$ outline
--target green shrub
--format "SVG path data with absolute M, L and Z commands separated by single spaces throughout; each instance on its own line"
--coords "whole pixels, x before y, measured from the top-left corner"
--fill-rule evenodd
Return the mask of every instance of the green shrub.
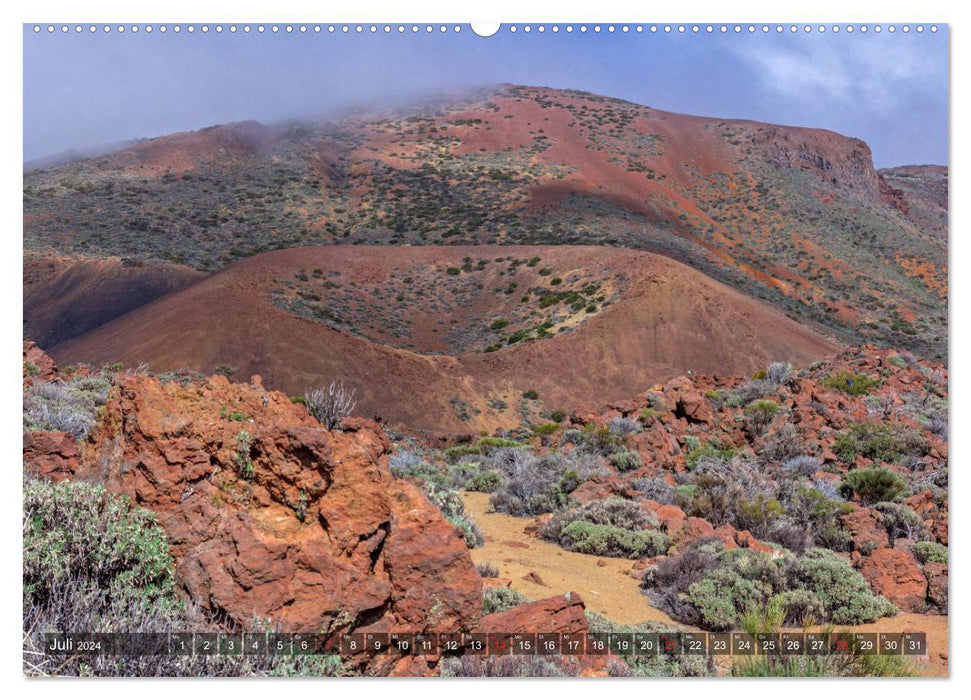
M 601 525 L 578 519 L 568 525 L 562 531 L 561 542 L 565 548 L 583 553 L 601 556 L 636 558 L 652 557 L 666 552 L 668 545 L 667 535 L 657 530 L 632 531 L 610 525 Z
M 484 543 L 484 537 L 477 525 L 464 515 L 448 515 L 446 520 L 460 529 L 467 547 L 471 549 L 480 546 Z
M 569 453 L 552 453 L 539 458 L 523 448 L 507 448 L 490 455 L 489 462 L 503 474 L 503 480 L 490 499 L 490 504 L 495 510 L 519 516 L 557 511 L 567 505 L 570 493 L 575 490 L 592 470 L 586 463 L 586 457 L 573 451 Z
M 102 487 L 83 482 L 64 482 L 53 484 L 29 477 L 24 484 L 24 532 L 23 565 L 24 596 L 42 604 L 53 594 L 55 586 L 67 583 L 90 587 L 106 605 L 112 600 L 158 604 L 169 610 L 178 606 L 173 596 L 172 563 L 164 533 L 151 512 L 132 506 L 127 498 L 110 496 Z
M 650 424 L 661 415 L 661 412 L 657 410 L 652 407 L 646 407 L 642 409 L 639 415 L 640 419 L 647 424 Z
M 701 449 L 701 440 L 696 436 L 686 435 L 682 437 L 685 444 L 686 449 L 690 452 L 694 452 Z
M 471 491 L 487 493 L 492 493 L 498 489 L 502 483 L 502 477 L 498 472 L 492 471 L 480 471 L 467 483 L 466 488 Z
M 447 461 L 454 461 L 462 457 L 470 455 L 477 455 L 482 453 L 482 449 L 476 445 L 455 445 L 444 450 L 442 454 Z
M 641 468 L 642 462 L 640 455 L 636 451 L 621 450 L 612 454 L 610 458 L 615 468 L 620 472 L 626 472 L 635 470 Z
M 853 396 L 858 396 L 868 394 L 882 382 L 878 379 L 875 379 L 862 374 L 855 374 L 847 370 L 843 370 L 829 375 L 819 382 L 821 385 L 828 388 L 836 389 Z
M 911 551 L 915 558 L 922 564 L 933 562 L 944 563 L 948 563 L 948 548 L 937 542 L 926 541 L 916 543 L 911 547 Z
M 537 391 L 533 389 L 528 389 L 530 390 L 524 391 L 522 395 L 524 399 L 531 400 L 536 400 L 540 397 Z
M 567 416 L 565 412 L 561 410 L 556 410 L 551 413 L 551 420 L 557 423 L 561 423 L 565 420 Z
M 738 627 L 743 613 L 753 608 L 764 604 L 771 591 L 765 583 L 744 579 L 732 568 L 724 567 L 716 570 L 700 581 L 691 585 L 682 599 L 696 610 L 700 618 L 700 625 L 706 629 L 716 630 L 728 630 Z
M 685 457 L 687 466 L 689 470 L 693 470 L 701 460 L 706 459 L 730 460 L 736 455 L 736 450 L 729 448 L 721 448 L 713 444 L 701 446 L 686 453 Z
M 483 591 L 483 615 L 486 615 L 505 611 L 529 601 L 525 596 L 512 588 L 504 587 L 499 587 L 495 588 L 488 588 Z
M 882 467 L 851 470 L 839 485 L 840 493 L 848 498 L 856 496 L 864 506 L 882 502 L 890 502 L 898 500 L 907 493 L 907 485 L 904 479 L 896 473 Z
M 252 478 L 254 474 L 254 467 L 251 457 L 251 452 L 252 440 L 250 435 L 247 430 L 242 430 L 236 435 L 237 448 L 234 459 L 242 477 L 248 480 Z
M 498 449 L 513 448 L 517 449 L 526 447 L 526 444 L 509 438 L 492 436 L 483 436 L 477 441 L 475 446 L 479 453 L 484 454 L 488 454 L 493 451 Z
M 769 424 L 778 412 L 779 408 L 778 404 L 774 401 L 767 399 L 759 399 L 750 403 L 745 410 L 746 413 L 757 427 L 763 427 Z
M 834 451 L 839 459 L 846 464 L 859 455 L 878 462 L 897 463 L 904 457 L 916 458 L 925 455 L 928 448 L 927 440 L 916 431 L 904 425 L 861 423 L 838 435 L 834 445 Z
M 886 528 L 891 547 L 897 539 L 903 538 L 915 541 L 923 539 L 925 528 L 923 520 L 915 511 L 906 505 L 890 502 L 879 502 L 874 507 L 880 514 L 880 523 Z
M 658 521 L 638 504 L 619 498 L 611 498 L 557 513 L 541 528 L 540 536 L 571 550 L 597 555 L 636 558 L 664 553 L 668 547 L 668 538 L 656 529 Z
M 561 445 L 569 443 L 576 445 L 580 445 L 584 439 L 584 432 L 578 429 L 572 428 L 564 431 L 563 435 L 561 437 Z
M 851 536 L 841 525 L 839 516 L 852 511 L 852 505 L 828 496 L 818 488 L 810 486 L 800 486 L 785 504 L 787 516 L 797 523 L 808 527 L 813 537 L 814 543 L 818 546 L 837 551 L 844 551 L 848 549 L 851 541 Z
M 819 548 L 809 550 L 792 565 L 789 572 L 789 580 L 793 588 L 801 587 L 815 594 L 826 612 L 829 621 L 839 625 L 852 625 L 872 622 L 881 617 L 897 614 L 896 608 L 884 598 L 873 594 L 863 576 L 838 554 Z
M 709 629 L 720 630 L 736 628 L 756 612 L 766 610 L 770 603 L 787 622 L 799 624 L 812 617 L 816 623 L 862 624 L 896 612 L 896 608 L 883 597 L 874 595 L 861 574 L 836 553 L 814 547 L 798 557 L 774 557 L 747 549 L 726 550 L 719 540 L 699 540 L 677 554 L 669 556 L 643 576 L 642 585 L 656 605 L 681 621 Z
M 533 430 L 533 434 L 538 437 L 549 436 L 561 428 L 558 422 L 550 422 L 538 426 Z
M 782 613 L 783 621 L 788 624 L 799 627 L 804 627 L 813 625 L 827 617 L 825 608 L 815 593 L 802 589 L 783 591 L 773 597 L 772 601 L 780 606 Z
M 612 497 L 556 513 L 550 520 L 545 523 L 540 532 L 541 536 L 552 541 L 558 541 L 563 528 L 574 521 L 583 520 L 597 524 L 606 524 L 630 530 L 655 529 L 658 524 L 656 518 L 639 504 L 622 498 Z

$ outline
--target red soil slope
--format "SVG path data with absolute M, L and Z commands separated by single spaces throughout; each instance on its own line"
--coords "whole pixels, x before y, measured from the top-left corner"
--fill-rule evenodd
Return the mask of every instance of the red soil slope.
M 403 422 L 412 428 L 455 433 L 508 427 L 546 411 L 571 408 L 580 402 L 620 400 L 655 382 L 690 370 L 725 373 L 749 372 L 778 359 L 804 365 L 834 351 L 835 344 L 774 310 L 663 256 L 621 249 L 568 246 L 383 247 L 325 246 L 290 249 L 252 257 L 181 291 L 143 307 L 84 336 L 53 348 L 52 355 L 61 363 L 146 362 L 156 373 L 186 367 L 208 371 L 223 363 L 239 368 L 238 378 L 260 373 L 267 385 L 296 394 L 313 385 L 341 377 L 358 391 L 358 414 Z M 474 351 L 453 355 L 429 355 L 381 344 L 287 311 L 273 303 L 273 292 L 304 270 L 341 271 L 342 285 L 367 289 L 407 264 L 461 265 L 465 257 L 492 259 L 509 255 L 524 259 L 539 255 L 544 263 L 568 276 L 590 270 L 606 275 L 622 272 L 628 280 L 622 294 L 610 305 L 566 332 L 487 353 Z M 404 316 L 423 312 L 421 300 L 401 307 Z M 470 313 L 463 308 L 442 317 L 447 324 Z M 521 394 L 532 388 L 540 399 L 528 401 Z M 436 303 L 434 295 L 426 295 L 424 304 Z
M 182 288 L 204 277 L 204 273 L 185 266 L 165 263 L 138 263 L 127 265 L 119 258 L 106 258 L 28 254 L 24 258 L 23 277 L 25 335 L 46 348 L 79 336 L 143 305 Z

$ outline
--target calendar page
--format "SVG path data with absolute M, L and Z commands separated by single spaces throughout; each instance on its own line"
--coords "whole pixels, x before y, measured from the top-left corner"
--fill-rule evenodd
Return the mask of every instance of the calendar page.
M 23 673 L 27 676 L 595 677 L 948 676 L 949 27 L 943 23 L 362 22 L 290 21 L 125 22 L 85 19 L 82 5 L 71 20 L 23 24 Z

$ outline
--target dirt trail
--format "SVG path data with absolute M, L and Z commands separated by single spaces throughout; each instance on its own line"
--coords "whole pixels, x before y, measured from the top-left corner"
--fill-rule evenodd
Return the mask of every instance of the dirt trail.
M 633 624 L 649 621 L 661 622 L 674 628 L 692 629 L 675 621 L 663 612 L 651 606 L 646 596 L 639 590 L 638 581 L 628 574 L 634 560 L 604 558 L 567 551 L 553 544 L 534 537 L 525 531 L 533 520 L 493 512 L 489 506 L 489 494 L 462 492 L 467 513 L 481 529 L 485 537 L 485 545 L 470 551 L 475 563 L 489 562 L 499 569 L 499 577 L 511 580 L 511 587 L 531 599 L 539 599 L 571 591 L 579 592 L 588 609 L 601 614 L 616 623 Z M 839 631 L 878 632 L 923 632 L 927 634 L 928 657 L 913 659 L 921 675 L 944 676 L 948 675 L 948 620 L 947 616 L 901 613 L 873 623 L 851 627 L 840 627 Z
M 467 512 L 481 529 L 486 539 L 484 546 L 471 550 L 475 563 L 488 562 L 499 568 L 499 577 L 512 580 L 511 587 L 531 599 L 539 599 L 571 591 L 578 591 L 589 610 L 602 614 L 614 622 L 628 624 L 655 621 L 671 625 L 672 629 L 682 627 L 663 612 L 649 605 L 648 599 L 638 588 L 638 581 L 627 573 L 635 561 L 626 559 L 604 558 L 567 551 L 553 544 L 531 536 L 524 531 L 532 520 L 492 512 L 488 505 L 489 495 L 481 493 L 462 493 Z M 536 574 L 542 583 L 523 578 L 532 574 Z

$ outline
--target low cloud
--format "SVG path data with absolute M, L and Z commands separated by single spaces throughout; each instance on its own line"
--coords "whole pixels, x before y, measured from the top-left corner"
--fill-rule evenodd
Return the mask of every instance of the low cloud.
M 946 54 L 939 50 L 938 38 L 884 35 L 863 34 L 796 37 L 751 37 L 746 41 L 734 41 L 727 49 L 744 63 L 752 68 L 763 89 L 780 97 L 808 104 L 818 103 L 820 99 L 851 101 L 885 116 L 904 105 L 910 105 L 914 94 L 936 90 L 940 94 L 946 90 L 947 71 Z M 929 40 L 935 42 L 934 47 L 928 47 Z

